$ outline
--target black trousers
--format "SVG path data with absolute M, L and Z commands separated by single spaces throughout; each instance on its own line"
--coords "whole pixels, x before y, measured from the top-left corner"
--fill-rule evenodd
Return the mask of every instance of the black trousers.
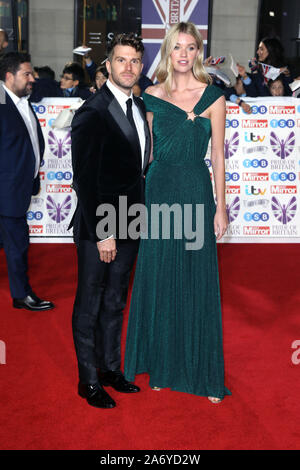
M 117 255 L 115 261 L 108 263 L 104 263 L 100 259 L 96 243 L 86 240 L 80 240 L 77 246 L 78 264 L 78 284 L 72 319 L 74 342 L 78 361 L 79 379 L 84 383 L 97 383 L 98 379 L 97 374 L 98 367 L 103 373 L 109 370 L 119 370 L 121 363 L 121 350 L 120 345 L 123 316 L 123 310 L 126 304 L 130 275 L 138 250 L 139 241 L 127 240 L 117 241 Z
M 28 271 L 28 258 L 29 236 L 29 230 L 26 217 L 8 217 L 0 215 L 0 242 L 3 246 L 6 256 L 11 298 L 23 298 L 31 293 L 27 271 Z

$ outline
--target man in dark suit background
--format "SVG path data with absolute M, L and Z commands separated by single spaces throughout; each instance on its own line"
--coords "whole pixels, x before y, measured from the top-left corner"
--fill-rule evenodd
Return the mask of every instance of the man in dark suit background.
M 29 232 L 26 217 L 26 213 L 30 204 L 31 196 L 37 194 L 40 188 L 39 173 L 39 167 L 44 151 L 44 141 L 39 122 L 28 100 L 34 79 L 29 55 L 16 52 L 12 52 L 4 55 L 0 60 L 0 80 L 4 82 L 0 86 L 0 235 L 6 255 L 11 295 L 13 299 L 13 307 L 18 308 L 23 308 L 36 311 L 47 310 L 54 307 L 52 303 L 38 298 L 32 290 L 28 278 L 27 256 L 29 244 Z
M 91 92 L 89 90 L 84 84 L 84 72 L 83 68 L 79 64 L 75 62 L 71 62 L 66 64 L 63 70 L 60 83 L 61 93 L 62 97 L 78 97 L 84 100 L 91 96 Z
M 119 209 L 119 196 L 126 196 L 128 207 L 132 204 L 143 202 L 144 192 L 144 172 L 148 164 L 150 149 L 150 136 L 146 120 L 144 104 L 142 100 L 132 95 L 132 88 L 138 80 L 143 67 L 142 58 L 144 48 L 142 42 L 132 34 L 123 34 L 116 37 L 113 41 L 106 65 L 109 75 L 107 82 L 77 111 L 72 123 L 73 185 L 78 197 L 78 205 L 73 219 L 74 233 L 78 256 L 78 285 L 73 314 L 73 331 L 79 371 L 79 395 L 86 399 L 91 406 L 102 408 L 112 408 L 116 405 L 114 400 L 108 395 L 102 386 L 110 386 L 119 392 L 130 393 L 139 392 L 139 387 L 126 381 L 121 371 L 121 361 L 120 342 L 124 308 L 126 303 L 130 273 L 136 257 L 139 241 L 118 236 L 118 229 L 105 239 L 97 236 L 96 227 L 101 217 L 96 216 L 97 206 L 107 203 L 115 208 L 118 221 Z

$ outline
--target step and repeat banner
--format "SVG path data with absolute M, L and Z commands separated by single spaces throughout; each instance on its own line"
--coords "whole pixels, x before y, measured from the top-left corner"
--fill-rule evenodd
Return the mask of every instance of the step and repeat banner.
M 224 152 L 225 156 L 227 212 L 230 224 L 226 234 L 223 238 L 222 242 L 242 242 L 283 243 L 300 242 L 300 196 L 300 100 L 295 98 L 259 98 L 246 100 L 252 105 L 252 115 L 245 114 L 239 106 L 227 102 L 226 130 Z M 27 216 L 32 242 L 72 242 L 72 232 L 67 229 L 76 206 L 76 195 L 72 189 L 71 135 L 70 128 L 60 129 L 52 127 L 55 120 L 62 110 L 69 108 L 77 99 L 54 98 L 44 100 L 34 107 L 42 127 L 46 145 L 43 165 L 40 172 L 41 180 L 41 192 L 33 198 Z M 208 167 L 212 172 L 209 149 L 205 160 Z

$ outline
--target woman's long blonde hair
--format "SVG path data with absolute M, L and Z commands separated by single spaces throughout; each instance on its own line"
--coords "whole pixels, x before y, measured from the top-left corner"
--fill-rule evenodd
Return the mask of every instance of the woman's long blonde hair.
M 198 80 L 205 83 L 211 84 L 212 80 L 210 76 L 206 71 L 203 65 L 203 58 L 204 52 L 203 41 L 201 35 L 194 24 L 191 22 L 182 22 L 175 24 L 168 30 L 161 47 L 161 59 L 159 64 L 156 69 L 155 74 L 159 82 L 164 84 L 166 90 L 168 95 L 171 95 L 173 76 L 173 67 L 171 61 L 171 55 L 177 42 L 179 33 L 184 33 L 193 36 L 196 42 L 199 52 L 198 56 L 195 61 L 192 69 L 194 77 Z

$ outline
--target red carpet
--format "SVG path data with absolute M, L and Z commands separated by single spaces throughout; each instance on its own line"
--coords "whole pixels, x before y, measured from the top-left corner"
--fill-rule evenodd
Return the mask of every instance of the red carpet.
M 55 302 L 57 309 L 42 313 L 34 313 L 11 308 L 4 254 L 0 249 L 0 339 L 6 343 L 6 365 L 0 365 L 0 449 L 105 449 L 109 450 L 154 449 L 300 449 L 299 413 L 300 409 L 300 366 L 292 363 L 292 342 L 300 338 L 299 303 L 300 299 L 298 266 L 300 261 L 300 245 L 219 245 L 219 257 L 223 311 L 226 384 L 233 394 L 218 405 L 211 405 L 207 399 L 168 390 L 154 392 L 149 389 L 147 375 L 138 376 L 136 382 L 142 389 L 141 393 L 129 396 L 108 389 L 118 405 L 114 410 L 100 410 L 90 407 L 76 393 L 77 371 L 72 339 L 71 318 L 76 282 L 76 253 L 73 245 L 32 245 L 30 251 L 30 270 L 31 282 L 37 294 Z M 128 311 L 124 325 L 124 341 Z

